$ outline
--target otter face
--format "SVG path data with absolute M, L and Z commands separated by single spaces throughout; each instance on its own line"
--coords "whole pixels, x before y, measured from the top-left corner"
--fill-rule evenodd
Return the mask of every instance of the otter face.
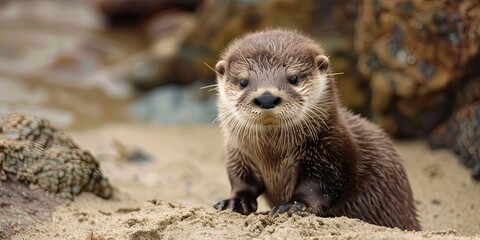
M 328 98 L 327 89 L 329 62 L 321 48 L 311 40 L 296 33 L 276 30 L 253 34 L 235 42 L 230 46 L 222 59 L 216 64 L 217 80 L 219 87 L 219 110 L 223 121 L 238 121 L 256 126 L 263 126 L 274 127 L 278 125 L 287 125 L 296 123 L 301 120 L 311 118 L 314 113 L 325 115 L 325 109 L 322 109 L 322 101 L 326 103 Z

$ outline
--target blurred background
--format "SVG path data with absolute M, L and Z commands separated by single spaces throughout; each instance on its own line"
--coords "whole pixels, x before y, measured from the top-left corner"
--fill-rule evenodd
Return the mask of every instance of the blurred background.
M 0 113 L 25 112 L 49 119 L 55 126 L 65 129 L 86 129 L 107 123 L 192 124 L 211 124 L 216 117 L 215 92 L 199 88 L 215 83 L 214 73 L 207 65 L 214 66 L 220 52 L 229 41 L 249 31 L 275 27 L 295 28 L 305 32 L 322 43 L 331 56 L 334 71 L 343 73 L 337 77 L 341 98 L 345 105 L 380 125 L 390 134 L 399 139 L 426 138 L 432 148 L 447 148 L 455 152 L 463 164 L 471 169 L 473 177 L 480 181 L 480 5 L 477 1 L 417 0 L 268 0 L 28 0 L 0 0 Z

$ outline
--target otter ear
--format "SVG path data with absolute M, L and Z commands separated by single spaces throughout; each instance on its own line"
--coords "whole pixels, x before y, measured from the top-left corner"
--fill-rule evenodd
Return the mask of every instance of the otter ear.
M 319 55 L 315 57 L 315 61 L 317 69 L 321 71 L 319 72 L 324 72 L 328 71 L 330 64 L 328 57 L 324 55 Z
M 215 67 L 215 72 L 216 70 L 217 74 L 219 74 L 223 76 L 225 73 L 226 66 L 226 62 L 224 60 L 220 60 L 220 62 L 219 60 Z

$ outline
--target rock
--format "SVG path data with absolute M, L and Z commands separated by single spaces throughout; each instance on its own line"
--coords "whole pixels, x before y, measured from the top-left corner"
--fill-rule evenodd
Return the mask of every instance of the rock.
M 480 181 L 480 104 L 480 100 L 461 107 L 451 116 L 447 122 L 435 128 L 428 138 L 429 143 L 432 148 L 447 148 L 459 155 L 460 162 L 466 166 L 472 169 L 472 174 L 473 178 Z
M 32 184 L 37 185 L 41 188 L 67 199 L 71 199 L 82 192 L 91 192 L 103 198 L 110 198 L 112 194 L 112 188 L 109 184 L 107 179 L 103 177 L 98 161 L 87 151 L 80 149 L 73 140 L 62 132 L 56 129 L 46 120 L 20 113 L 14 113 L 0 117 L 0 181 L 9 181 L 9 174 L 15 179 L 23 182 L 28 186 Z

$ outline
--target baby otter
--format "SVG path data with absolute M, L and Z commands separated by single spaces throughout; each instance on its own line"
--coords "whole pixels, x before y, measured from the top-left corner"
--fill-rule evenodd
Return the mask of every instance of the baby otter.
M 389 137 L 376 126 L 340 106 L 339 100 L 328 58 L 321 46 L 309 38 L 297 32 L 282 30 L 269 30 L 249 34 L 232 42 L 225 50 L 215 68 L 217 74 L 219 119 L 225 143 L 227 161 L 226 165 L 231 186 L 231 197 L 214 205 L 217 210 L 230 209 L 238 213 L 249 214 L 257 210 L 257 197 L 263 193 L 272 210 L 270 214 L 292 213 L 305 210 L 323 217 L 345 216 L 360 219 L 373 224 L 407 230 L 420 230 L 411 189 L 399 157 Z

